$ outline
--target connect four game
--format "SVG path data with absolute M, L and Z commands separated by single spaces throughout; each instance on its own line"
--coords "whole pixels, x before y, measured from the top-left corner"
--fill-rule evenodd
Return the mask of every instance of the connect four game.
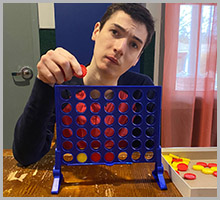
M 137 162 L 155 162 L 155 168 L 152 173 L 161 190 L 167 189 L 163 174 L 163 166 L 161 162 L 160 132 L 161 114 L 161 86 L 77 86 L 55 85 L 55 92 L 56 118 L 57 140 L 57 146 L 55 152 L 55 165 L 53 171 L 54 180 L 51 193 L 55 194 L 58 193 L 63 177 L 61 170 L 62 165 L 74 166 L 77 165 L 96 165 L 103 164 L 107 165 L 122 164 L 131 164 Z

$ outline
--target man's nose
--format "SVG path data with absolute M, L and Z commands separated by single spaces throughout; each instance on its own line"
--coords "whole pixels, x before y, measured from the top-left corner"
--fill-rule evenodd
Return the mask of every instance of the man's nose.
M 125 38 L 122 38 L 118 39 L 115 43 L 114 48 L 114 52 L 119 55 L 122 56 L 124 53 L 126 49 L 127 43 L 127 39 Z

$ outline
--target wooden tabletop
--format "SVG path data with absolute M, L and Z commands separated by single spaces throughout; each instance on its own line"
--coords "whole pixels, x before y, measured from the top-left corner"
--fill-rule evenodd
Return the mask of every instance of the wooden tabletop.
M 166 171 L 164 172 L 164 176 L 168 190 L 161 190 L 152 176 L 152 172 L 154 169 L 154 163 L 136 163 L 129 165 L 117 165 L 109 166 L 103 165 L 69 166 L 62 166 L 62 171 L 64 178 L 58 195 L 51 194 L 51 189 L 53 181 L 53 169 L 55 158 L 53 149 L 38 162 L 27 167 L 20 166 L 14 158 L 11 150 L 4 149 L 3 152 L 3 197 L 54 197 L 58 196 L 67 197 L 180 197 L 181 195 L 175 186 L 171 181 Z

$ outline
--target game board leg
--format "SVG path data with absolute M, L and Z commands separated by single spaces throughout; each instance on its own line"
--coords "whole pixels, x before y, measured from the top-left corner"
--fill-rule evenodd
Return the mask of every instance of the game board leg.
M 166 190 L 167 188 L 163 174 L 163 167 L 162 163 L 159 167 L 156 162 L 155 164 L 155 169 L 152 173 L 154 177 L 157 182 L 157 183 L 159 186 L 161 190 Z
M 54 194 L 58 194 L 61 183 L 63 179 L 63 176 L 60 170 L 58 169 L 57 171 L 54 167 L 53 171 L 54 177 L 51 193 Z

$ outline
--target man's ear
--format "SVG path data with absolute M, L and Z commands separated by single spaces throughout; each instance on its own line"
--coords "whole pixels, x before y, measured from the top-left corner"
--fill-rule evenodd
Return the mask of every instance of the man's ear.
M 100 24 L 101 26 L 100 22 L 97 22 L 94 27 L 94 28 L 91 39 L 92 39 L 94 42 L 96 38 L 100 31 Z

